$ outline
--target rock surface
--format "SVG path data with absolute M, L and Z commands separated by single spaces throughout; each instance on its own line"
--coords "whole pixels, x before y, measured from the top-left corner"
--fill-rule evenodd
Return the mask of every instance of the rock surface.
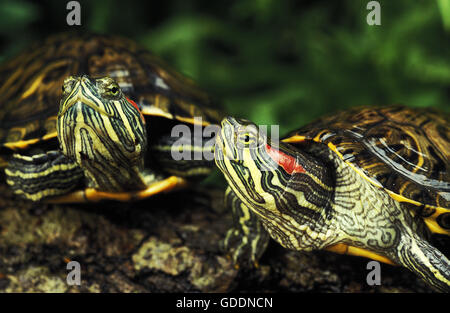
M 381 286 L 370 286 L 366 283 L 368 259 L 338 255 L 322 251 L 307 253 L 287 251 L 273 241 L 260 261 L 259 268 L 237 270 L 217 245 L 231 224 L 231 215 L 222 206 L 222 190 L 202 187 L 157 196 L 151 199 L 134 203 L 104 203 L 76 205 L 53 205 L 35 204 L 18 199 L 4 186 L 0 186 L 0 292 L 227 292 L 231 291 L 240 292 L 430 292 L 431 290 L 413 274 L 402 268 L 381 264 Z M 81 285 L 71 285 L 67 284 L 67 275 L 72 271 L 66 267 L 70 261 L 78 261 L 81 267 Z

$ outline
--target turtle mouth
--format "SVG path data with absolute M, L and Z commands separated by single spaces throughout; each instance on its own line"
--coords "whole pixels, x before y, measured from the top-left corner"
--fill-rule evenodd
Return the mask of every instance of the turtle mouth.
M 100 108 L 96 107 L 89 103 L 78 100 L 65 107 L 63 112 L 58 113 L 58 118 L 62 118 L 64 115 L 71 116 L 70 118 L 66 118 L 64 122 L 67 126 L 74 126 L 78 124 L 82 124 L 89 127 L 94 128 L 86 122 L 86 116 L 92 116 L 92 114 L 99 114 L 108 118 L 116 120 L 121 118 L 116 117 L 111 113 L 106 112 Z
M 97 134 L 100 138 L 100 136 L 98 133 L 97 128 L 92 125 L 85 120 L 84 115 L 82 111 L 77 109 L 77 106 L 81 106 L 84 104 L 80 103 L 76 103 L 78 104 L 73 105 L 71 109 L 68 110 L 68 114 L 74 115 L 73 116 L 73 118 L 68 119 L 70 118 L 65 119 L 64 123 L 65 127 L 69 127 L 72 131 L 73 132 L 75 132 L 75 129 L 79 128 L 88 129 L 93 132 Z M 70 110 L 73 109 L 73 112 Z
M 81 107 L 86 106 L 98 113 L 105 116 L 109 118 L 116 118 L 113 113 L 109 113 L 104 110 L 96 105 L 94 102 L 88 99 L 82 99 L 76 98 L 65 102 L 61 105 L 61 109 L 59 113 L 58 112 L 58 117 L 60 117 L 64 115 L 69 109 L 74 108 L 80 108 L 80 109 L 76 109 L 76 111 L 80 111 L 80 115 L 81 114 Z

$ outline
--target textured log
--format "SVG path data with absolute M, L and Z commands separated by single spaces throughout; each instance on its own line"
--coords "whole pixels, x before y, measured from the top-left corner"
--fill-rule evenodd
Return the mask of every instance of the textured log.
M 324 252 L 303 253 L 286 250 L 272 241 L 261 260 L 259 268 L 237 270 L 220 250 L 218 245 L 231 223 L 231 215 L 222 206 L 222 191 L 218 189 L 199 188 L 162 195 L 137 203 L 102 203 L 86 205 L 47 205 L 35 204 L 17 199 L 3 184 L 0 188 L 0 292 L 226 292 L 230 291 L 289 292 L 427 292 L 432 291 L 414 275 L 404 268 L 381 265 L 381 286 L 369 286 L 366 282 L 368 260 Z M 67 272 L 66 263 L 77 260 L 81 266 L 81 285 L 69 286 L 66 281 Z

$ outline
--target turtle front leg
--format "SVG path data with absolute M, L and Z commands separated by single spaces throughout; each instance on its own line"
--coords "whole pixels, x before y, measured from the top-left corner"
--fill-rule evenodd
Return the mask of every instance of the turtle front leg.
M 27 199 L 34 201 L 39 201 L 45 198 L 54 196 L 63 195 L 77 187 L 82 181 L 84 177 L 83 172 L 77 164 L 58 151 L 53 150 L 45 153 L 28 156 L 18 154 L 14 154 L 9 162 L 5 170 L 6 178 L 7 183 L 15 193 Z
M 397 263 L 401 264 L 416 274 L 436 289 L 443 292 L 450 292 L 450 260 L 436 248 L 416 234 L 412 233 L 406 233 L 406 230 L 402 235 L 398 246 L 393 257 Z
M 232 190 L 228 187 L 225 194 L 225 205 L 227 208 L 231 208 L 233 217 L 233 227 L 229 229 L 221 245 L 224 250 L 228 252 L 237 267 L 241 266 L 258 266 L 258 260 L 266 249 L 269 239 L 269 234 L 264 228 L 257 216 L 242 202 Z

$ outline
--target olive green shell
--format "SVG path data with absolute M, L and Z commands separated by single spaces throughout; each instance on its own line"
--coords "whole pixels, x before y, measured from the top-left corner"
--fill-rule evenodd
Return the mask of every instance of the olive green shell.
M 194 123 L 193 117 L 201 117 L 203 126 L 220 121 L 221 115 L 212 105 L 212 100 L 189 79 L 174 71 L 159 59 L 130 40 L 114 36 L 104 36 L 87 34 L 79 35 L 65 33 L 50 37 L 43 42 L 39 42 L 21 54 L 0 66 L 0 147 L 17 148 L 25 147 L 29 143 L 33 143 L 56 136 L 56 116 L 58 111 L 63 81 L 67 76 L 85 74 L 95 77 L 108 75 L 117 81 L 125 95 L 136 102 L 144 115 L 155 115 L 190 123 Z
M 450 235 L 450 119 L 448 115 L 423 109 L 414 109 L 403 107 L 388 107 L 386 108 L 357 108 L 324 118 L 291 133 L 283 140 L 292 143 L 311 140 L 325 144 L 364 178 L 387 191 L 392 198 L 403 203 L 425 218 L 425 222 L 432 232 Z

